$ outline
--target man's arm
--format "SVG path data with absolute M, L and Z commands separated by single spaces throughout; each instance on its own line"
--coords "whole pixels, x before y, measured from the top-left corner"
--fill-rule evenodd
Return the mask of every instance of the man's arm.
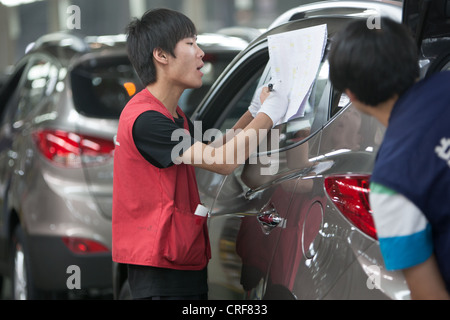
M 254 115 L 248 110 L 232 129 L 230 134 L 225 136 L 224 140 L 220 144 L 214 143 L 207 145 L 201 142 L 197 142 L 181 155 L 177 160 L 178 161 L 221 174 L 226 175 L 231 173 L 248 158 L 251 154 L 257 150 L 258 144 L 267 134 L 270 129 L 285 115 L 288 104 L 288 92 L 285 92 L 281 85 L 279 81 L 274 92 L 269 92 L 267 88 L 261 90 L 260 100 L 264 102 Z M 242 128 L 244 130 L 236 130 Z
M 218 139 L 210 143 L 209 145 L 215 148 L 219 147 L 225 144 L 236 136 L 236 135 L 241 129 L 245 129 L 254 119 L 250 112 L 248 110 L 236 123 L 231 130 L 227 130 L 226 134 L 225 135 L 224 134 L 222 139 Z
M 431 227 L 426 217 L 415 204 L 403 195 L 379 183 L 371 182 L 370 202 L 373 212 L 373 216 L 377 231 L 378 239 L 387 270 L 402 270 L 411 292 L 411 299 L 442 299 L 449 298 L 433 252 L 433 245 Z
M 433 255 L 423 263 L 407 269 L 403 269 L 404 276 L 411 292 L 411 298 L 415 300 L 446 300 L 450 299 L 449 293 L 447 291 L 434 255 Z
M 261 108 L 261 106 L 269 96 L 270 92 L 267 87 L 261 87 L 256 90 L 250 105 L 248 109 L 240 119 L 236 123 L 233 127 L 232 130 L 228 130 L 221 141 L 215 141 L 210 144 L 215 147 L 218 147 L 225 143 L 229 141 L 235 136 L 239 129 L 245 129 L 254 119 Z
M 263 113 L 259 113 L 253 121 L 237 134 L 235 135 L 225 143 L 217 146 L 213 143 L 208 145 L 201 142 L 196 142 L 193 146 L 183 153 L 178 160 L 184 163 L 224 175 L 230 175 L 239 165 L 243 164 L 241 160 L 246 160 L 257 149 L 258 143 L 267 133 L 272 128 L 273 123 L 270 117 Z

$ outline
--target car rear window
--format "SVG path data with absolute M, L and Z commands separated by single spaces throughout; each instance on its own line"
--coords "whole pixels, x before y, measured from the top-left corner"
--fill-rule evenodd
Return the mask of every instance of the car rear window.
M 118 57 L 105 57 L 88 59 L 73 69 L 71 73 L 71 78 L 74 104 L 77 111 L 86 116 L 111 119 L 118 119 L 124 107 L 133 96 L 144 88 L 134 69 L 125 55 Z
M 144 88 L 134 69 L 126 56 L 120 57 L 104 57 L 88 59 L 79 65 L 72 71 L 71 76 L 74 103 L 77 111 L 86 116 L 113 119 L 118 119 L 122 110 L 131 98 L 135 94 Z M 191 116 L 193 112 L 198 106 L 205 95 L 219 76 L 233 59 L 237 55 L 238 51 L 229 50 L 222 52 L 210 52 L 206 54 L 204 59 L 205 65 L 202 71 L 204 74 L 202 87 L 197 89 L 190 89 L 186 90 L 180 99 L 179 104 L 187 116 Z

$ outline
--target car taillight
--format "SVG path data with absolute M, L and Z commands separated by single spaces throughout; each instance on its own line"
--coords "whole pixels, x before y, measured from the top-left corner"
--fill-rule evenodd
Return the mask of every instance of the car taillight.
M 83 254 L 104 253 L 109 252 L 109 249 L 103 245 L 93 240 L 73 237 L 63 237 L 62 239 L 64 243 L 73 253 L 78 254 Z
M 332 201 L 345 217 L 355 225 L 359 229 L 372 238 L 377 240 L 376 230 L 369 201 L 370 183 L 370 176 L 366 175 L 343 175 L 341 176 L 332 176 L 325 179 L 325 188 Z
M 115 147 L 113 141 L 78 134 L 59 130 L 41 130 L 33 133 L 34 140 L 40 152 L 53 163 L 57 165 L 69 168 L 78 168 L 82 166 L 82 162 L 86 165 L 92 165 L 101 164 L 107 161 L 113 157 L 113 152 Z

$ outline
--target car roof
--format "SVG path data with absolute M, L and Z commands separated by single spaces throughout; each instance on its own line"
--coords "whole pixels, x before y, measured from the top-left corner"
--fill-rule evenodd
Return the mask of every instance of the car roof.
M 402 18 L 402 3 L 399 1 L 389 1 L 385 0 L 377 1 L 339 1 L 323 1 L 302 5 L 287 11 L 281 15 L 270 25 L 269 29 L 271 29 L 287 22 L 304 18 L 322 16 L 354 16 L 369 17 L 378 13 L 382 16 L 387 16 L 396 21 L 400 22 Z
M 29 46 L 27 50 L 26 55 L 37 52 L 44 52 L 49 53 L 64 63 L 68 65 L 71 61 L 80 59 L 84 60 L 83 56 L 89 56 L 98 54 L 105 55 L 126 55 L 126 35 L 122 34 L 114 35 L 88 36 L 82 36 L 68 32 L 57 32 L 42 36 Z M 241 38 L 212 33 L 198 35 L 197 43 L 207 52 L 220 52 L 229 51 L 235 53 L 239 52 L 247 47 L 248 42 Z
M 239 37 L 213 33 L 205 33 L 197 35 L 197 42 L 203 50 L 214 51 L 221 51 L 225 50 L 234 51 L 240 51 L 246 48 L 249 42 Z
M 350 21 L 350 19 L 366 19 L 377 14 L 383 17 L 388 17 L 398 22 L 401 22 L 402 16 L 402 5 L 397 1 L 322 1 L 314 3 L 300 6 L 292 9 L 279 16 L 264 33 L 253 41 L 252 45 L 259 42 L 272 34 L 282 32 L 280 27 L 289 25 L 297 21 L 306 21 L 322 20 L 324 24 L 328 24 L 329 20 L 334 22 L 345 20 Z

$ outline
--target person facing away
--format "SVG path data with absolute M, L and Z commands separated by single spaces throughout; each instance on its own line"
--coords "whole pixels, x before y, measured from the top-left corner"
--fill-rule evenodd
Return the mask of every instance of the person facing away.
M 146 88 L 134 96 L 121 113 L 117 134 L 114 167 L 112 232 L 113 240 L 112 253 L 114 262 L 128 265 L 128 276 L 132 297 L 136 299 L 206 299 L 208 290 L 207 279 L 207 265 L 211 256 L 206 218 L 194 214 L 200 204 L 194 166 L 225 175 L 230 174 L 239 164 L 236 158 L 243 153 L 248 157 L 256 146 L 241 137 L 250 131 L 263 135 L 283 117 L 287 108 L 287 95 L 277 83 L 274 92 L 262 87 L 260 96 L 255 96 L 249 109 L 236 124 L 232 135 L 225 137 L 222 143 L 205 144 L 194 140 L 193 125 L 178 106 L 178 101 L 185 88 L 199 88 L 202 84 L 202 72 L 204 52 L 198 47 L 196 40 L 197 31 L 191 20 L 181 13 L 166 9 L 154 9 L 146 12 L 141 19 L 136 19 L 129 24 L 127 35 L 127 48 L 129 57 L 136 71 Z M 172 134 L 181 128 L 190 144 L 174 157 L 172 151 L 179 141 L 172 141 Z
M 450 148 L 450 72 L 440 72 L 420 81 L 418 48 L 406 27 L 384 17 L 380 29 L 369 29 L 364 21 L 353 22 L 338 34 L 333 42 L 330 54 L 330 78 L 336 89 L 346 93 L 358 110 L 374 117 L 387 127 L 384 140 L 378 152 L 371 181 L 370 200 L 382 254 L 387 270 L 402 270 L 411 292 L 411 299 L 448 299 L 450 287 Z

